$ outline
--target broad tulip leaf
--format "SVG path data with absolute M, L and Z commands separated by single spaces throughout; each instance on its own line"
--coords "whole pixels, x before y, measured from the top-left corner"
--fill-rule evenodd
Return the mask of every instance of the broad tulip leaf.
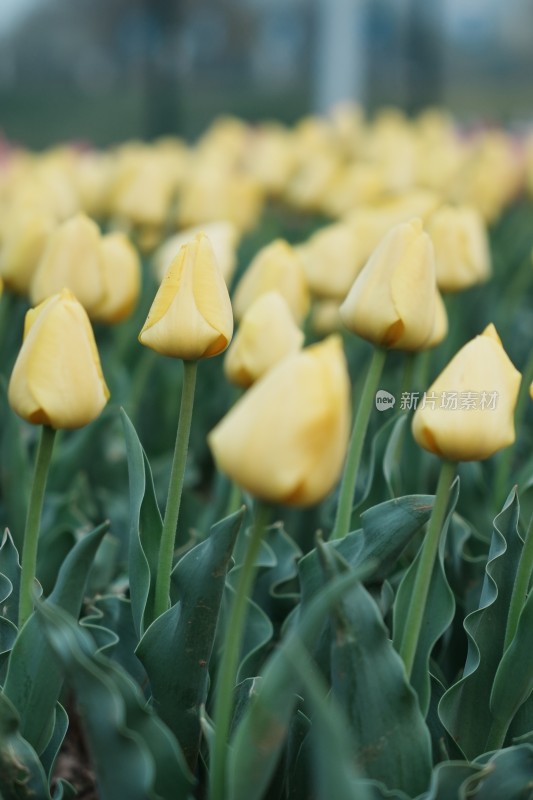
M 282 621 L 295 604 L 295 593 L 286 594 L 284 588 L 297 578 L 297 563 L 302 555 L 301 551 L 284 529 L 282 524 L 278 523 L 269 527 L 265 532 L 265 540 L 274 554 L 276 561 L 272 568 L 259 569 L 254 585 L 253 599 L 274 623 Z
M 347 714 L 355 741 L 354 751 L 357 765 L 363 775 L 384 784 L 389 790 L 400 790 L 412 796 L 422 791 L 428 784 L 431 772 L 431 739 L 415 693 L 406 677 L 402 661 L 392 644 L 377 605 L 363 586 L 359 583 L 337 603 L 331 613 L 334 632 L 331 650 L 331 677 L 333 694 Z M 335 562 L 325 547 L 322 551 L 325 570 L 331 574 L 346 569 L 339 557 Z
M 42 765 L 35 751 L 21 734 L 19 728 L 19 716 L 15 708 L 4 694 L 0 692 L 0 796 L 5 800 L 28 800 L 33 797 L 45 800 L 50 799 L 46 776 Z
M 484 774 L 483 768 L 469 763 L 457 761 L 449 761 L 437 765 L 433 772 L 431 783 L 429 791 L 422 796 L 419 800 L 466 800 L 464 790 L 471 778 Z
M 468 639 L 468 650 L 463 676 L 448 689 L 441 701 L 439 708 L 441 720 L 466 757 L 472 759 L 485 751 L 488 735 L 495 720 L 490 708 L 490 699 L 496 673 L 502 657 L 508 611 L 522 544 L 518 532 L 519 504 L 514 490 L 501 513 L 494 520 L 493 534 L 478 608 L 465 618 L 464 626 Z
M 210 662 L 227 572 L 236 538 L 243 520 L 242 510 L 226 518 L 214 526 L 208 538 L 185 554 L 174 568 L 173 579 L 180 599 L 149 627 L 138 646 L 137 653 L 149 677 L 155 707 L 163 720 L 175 734 L 192 769 L 196 763 L 200 741 L 199 709 L 207 697 Z
M 287 738 L 286 753 L 286 792 L 287 800 L 309 800 L 312 796 L 312 767 L 313 759 L 311 738 L 309 734 L 311 726 L 311 721 L 301 710 L 297 710 L 292 718 L 289 732 Z
M 19 554 L 9 530 L 7 528 L 4 533 L 0 547 L 0 574 L 2 581 L 0 588 L 2 597 L 1 602 L 2 616 L 6 618 L 16 625 L 18 620 L 19 591 L 21 567 L 19 559 Z
M 435 644 L 448 628 L 454 616 L 455 604 L 453 593 L 448 583 L 444 568 L 444 560 L 446 536 L 459 494 L 459 482 L 457 478 L 451 488 L 446 515 L 442 526 L 437 557 L 434 564 L 428 595 L 425 606 L 411 677 L 411 684 L 416 690 L 423 715 L 427 715 L 430 699 L 429 659 Z M 409 619 L 408 613 L 424 545 L 423 541 L 418 552 L 405 574 L 398 589 L 394 605 L 393 620 L 393 640 L 395 648 L 399 651 Z
M 468 780 L 464 793 L 465 800 L 511 800 L 523 800 L 531 795 L 531 788 L 533 781 L 533 744 L 521 744 L 479 757 L 473 762 L 484 767 L 482 771 Z
M 63 673 L 43 633 L 36 616 L 32 614 L 19 633 L 10 656 L 4 691 L 19 713 L 21 733 L 39 754 L 48 744 L 53 731 L 55 707 L 63 684 Z M 88 573 L 95 554 L 108 528 L 108 523 L 104 523 L 81 539 L 71 551 L 62 565 L 54 589 L 47 602 L 55 604 L 75 617 L 79 614 L 84 595 Z
M 291 722 L 298 699 L 299 681 L 291 666 L 296 650 L 296 657 L 302 644 L 308 649 L 312 646 L 317 628 L 322 624 L 331 605 L 361 578 L 363 571 L 355 572 L 339 577 L 319 593 L 309 604 L 308 608 L 270 658 L 263 671 L 262 680 L 257 693 L 252 699 L 233 737 L 228 759 L 228 800 L 259 800 L 263 797 L 276 768 Z
M 62 665 L 76 697 L 102 800 L 125 798 L 129 800 L 173 800 L 177 797 L 189 799 L 194 781 L 188 770 L 182 753 L 172 733 L 147 705 L 140 690 L 123 669 L 98 653 L 89 635 L 71 616 L 52 604 L 46 603 L 37 607 L 36 616 L 42 625 L 46 638 Z
M 130 513 L 130 538 L 129 561 L 130 595 L 135 626 L 139 638 L 154 620 L 155 579 L 157 568 L 162 529 L 162 518 L 158 507 L 150 465 L 133 425 L 124 410 L 121 411 L 125 435 L 129 475 Z
M 46 748 L 40 756 L 41 763 L 50 782 L 52 774 L 56 759 L 68 729 L 69 723 L 69 719 L 66 711 L 62 705 L 58 702 L 55 709 L 54 730 Z
M 138 644 L 138 638 L 134 627 L 130 600 L 115 594 L 98 597 L 92 604 L 87 615 L 81 619 L 80 624 L 89 630 L 97 646 L 99 652 L 104 652 L 107 657 L 121 665 L 140 686 L 145 685 L 147 681 L 147 676 L 142 664 L 135 654 L 135 650 Z
M 504 654 L 498 666 L 494 680 L 490 701 L 491 712 L 497 720 L 509 725 L 518 710 L 531 694 L 533 690 L 533 673 L 531 656 L 533 651 L 533 592 L 530 592 L 520 615 L 515 636 Z

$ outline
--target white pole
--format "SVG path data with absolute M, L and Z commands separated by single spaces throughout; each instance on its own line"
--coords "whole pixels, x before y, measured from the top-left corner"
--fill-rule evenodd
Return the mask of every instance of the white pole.
M 317 20 L 317 36 L 314 104 L 316 112 L 323 113 L 339 102 L 349 100 L 364 103 L 365 64 L 366 56 L 364 38 L 363 21 L 365 0 L 316 0 Z

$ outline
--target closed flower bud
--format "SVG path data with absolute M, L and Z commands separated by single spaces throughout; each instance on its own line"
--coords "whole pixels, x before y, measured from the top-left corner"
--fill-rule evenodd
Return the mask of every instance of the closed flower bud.
M 433 242 L 435 255 L 437 282 L 441 291 L 448 292 L 459 291 L 484 281 L 490 276 L 490 255 L 486 227 L 480 213 L 472 207 L 462 207 L 458 208 L 447 206 L 440 209 L 433 214 L 427 225 L 427 230 Z
M 429 338 L 424 345 L 424 349 L 430 349 L 437 346 L 444 340 L 448 333 L 448 317 L 445 305 L 441 294 L 437 288 L 436 295 L 435 311 L 434 322 L 432 332 Z
M 230 284 L 236 265 L 237 258 L 236 251 L 240 236 L 238 228 L 231 222 L 227 220 L 220 220 L 193 227 L 179 232 L 167 239 L 158 249 L 154 255 L 154 269 L 159 281 L 161 281 L 172 261 L 182 246 L 194 238 L 195 234 L 202 232 L 207 235 L 211 243 L 218 264 L 226 284 Z
M 101 413 L 109 397 L 109 392 L 104 379 L 92 330 L 86 311 L 69 290 L 65 289 L 28 311 L 25 319 L 24 340 L 10 379 L 8 397 L 10 405 L 19 416 L 34 424 L 42 424 L 57 428 L 79 428 L 89 423 Z
M 253 259 L 238 285 L 233 299 L 234 309 L 236 319 L 240 320 L 246 310 L 257 297 L 268 291 L 278 291 L 286 300 L 297 323 L 301 323 L 309 308 L 310 298 L 305 272 L 301 257 L 297 250 L 284 240 L 278 239 L 261 249 Z
M 350 422 L 350 383 L 340 337 L 334 336 L 282 360 L 249 390 L 209 434 L 208 441 L 216 462 L 222 471 L 252 494 L 267 501 L 306 506 L 319 502 L 332 490 L 340 476 L 348 442 Z
M 105 295 L 105 287 L 102 275 L 103 269 L 103 257 L 100 245 L 100 234 L 98 226 L 85 215 L 78 215 L 61 224 L 49 238 L 47 246 L 34 275 L 30 291 L 30 296 L 33 303 L 39 303 L 51 295 L 60 291 L 64 287 L 69 288 L 91 316 L 96 312 Z
M 310 237 L 308 241 L 297 247 L 303 263 L 309 287 L 314 294 L 320 297 L 344 299 L 362 266 L 360 262 L 360 252 L 358 246 L 357 235 L 354 227 L 344 223 L 337 223 L 322 227 Z
M 340 310 L 342 320 L 348 329 L 379 346 L 405 350 L 422 350 L 433 331 L 435 319 L 436 287 L 435 268 L 432 243 L 427 233 L 423 232 L 421 220 L 416 219 L 393 227 L 380 243 L 356 279 Z
M 135 307 L 140 292 L 141 268 L 138 254 L 126 235 L 120 232 L 115 232 L 102 237 L 100 246 L 104 264 L 102 274 L 104 286 L 104 297 L 93 313 L 93 318 L 98 321 L 110 324 L 117 323 L 129 316 Z
M 284 358 L 300 349 L 303 345 L 304 335 L 295 322 L 284 298 L 278 292 L 269 292 L 260 296 L 249 308 L 244 315 L 239 328 L 225 356 L 224 371 L 229 381 L 243 387 L 248 387 Z
M 228 345 L 233 332 L 233 317 L 228 291 L 218 265 L 208 237 L 200 233 L 189 243 L 183 246 L 169 268 L 157 293 L 139 338 L 139 342 L 161 354 L 186 360 L 195 360 L 216 355 L 224 351 Z
M 0 273 L 7 287 L 14 292 L 26 295 L 29 291 L 31 282 L 50 235 L 56 226 L 56 222 L 52 213 L 38 208 L 30 207 L 26 209 L 18 209 L 16 213 L 10 214 L 5 229 L 3 241 L 0 250 Z
M 416 409 L 412 425 L 414 437 L 419 445 L 442 458 L 453 461 L 468 461 L 486 459 L 499 450 L 512 444 L 515 440 L 514 413 L 521 377 L 506 354 L 492 323 L 479 335 L 465 345 L 453 358 L 426 393 L 425 402 Z

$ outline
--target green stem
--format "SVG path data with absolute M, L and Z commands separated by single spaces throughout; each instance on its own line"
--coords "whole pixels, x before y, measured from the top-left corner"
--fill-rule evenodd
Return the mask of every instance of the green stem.
M 386 351 L 375 346 L 369 367 L 356 415 L 340 490 L 335 524 L 332 535 L 334 539 L 344 537 L 349 531 L 354 494 L 365 436 L 377 388 L 383 369 L 386 357 Z
M 230 610 L 228 627 L 225 637 L 219 675 L 217 682 L 214 715 L 215 735 L 212 762 L 210 769 L 210 782 L 209 800 L 223 800 L 227 797 L 226 786 L 226 770 L 227 748 L 234 701 L 234 691 L 245 623 L 248 599 L 256 573 L 256 563 L 260 548 L 268 513 L 268 506 L 258 502 L 255 511 L 254 519 L 243 563 L 239 571 L 232 605 Z
M 168 609 L 169 603 L 170 582 L 178 519 L 185 471 L 194 400 L 197 368 L 197 361 L 183 361 L 184 370 L 180 412 L 170 480 L 159 553 L 154 602 L 154 618 L 158 617 Z
M 33 587 L 35 578 L 39 535 L 44 496 L 55 436 L 55 429 L 43 425 L 37 451 L 32 485 L 27 512 L 22 552 L 18 622 L 19 620 L 19 630 L 24 624 L 33 611 Z
M 434 566 L 437 557 L 443 522 L 447 508 L 450 488 L 455 475 L 456 465 L 451 462 L 443 461 L 441 468 L 433 510 L 423 544 L 410 603 L 404 626 L 404 631 L 399 650 L 400 655 L 404 663 L 407 676 L 410 679 L 415 658 Z
M 414 390 L 415 367 L 416 367 L 418 352 L 406 352 L 404 355 L 404 359 L 402 376 L 400 384 L 400 398 L 404 393 L 413 392 Z

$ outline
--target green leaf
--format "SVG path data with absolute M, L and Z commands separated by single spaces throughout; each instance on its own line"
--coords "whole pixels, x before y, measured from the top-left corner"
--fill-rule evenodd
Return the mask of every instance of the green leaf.
M 5 695 L 0 692 L 0 796 L 5 800 L 29 800 L 33 797 L 43 800 L 49 800 L 50 796 L 45 773 L 37 755 L 29 743 L 24 739 L 19 730 L 19 717 L 15 708 Z
M 464 618 L 464 626 L 468 639 L 468 651 L 462 678 L 451 686 L 442 698 L 439 708 L 441 720 L 466 757 L 472 759 L 485 751 L 488 736 L 494 720 L 490 707 L 490 699 L 495 676 L 502 656 L 509 605 L 522 545 L 517 529 L 519 508 L 516 494 L 514 490 L 501 513 L 495 518 L 491 545 L 485 572 L 485 577 L 477 609 Z
M 490 705 L 492 713 L 496 719 L 509 725 L 520 707 L 528 698 L 533 690 L 533 673 L 531 656 L 533 651 L 533 592 L 530 592 L 520 615 L 516 633 L 499 664 L 494 679 L 490 701 Z
M 268 661 L 263 671 L 262 680 L 257 693 L 252 699 L 235 733 L 230 750 L 228 771 L 229 785 L 228 800 L 259 800 L 263 797 L 278 762 L 298 699 L 297 691 L 299 682 L 291 666 L 294 655 L 302 643 L 308 650 L 313 643 L 317 629 L 322 623 L 331 605 L 363 575 L 361 570 L 337 579 L 320 592 L 311 600 L 307 609 Z
M 55 707 L 63 684 L 63 672 L 44 636 L 37 618 L 32 614 L 18 635 L 10 656 L 4 691 L 20 714 L 22 734 L 39 754 L 48 744 L 53 731 Z M 61 568 L 53 591 L 48 601 L 59 606 L 77 618 L 83 599 L 88 573 L 95 554 L 108 528 L 108 523 L 104 523 L 80 540 L 68 555 Z
M 135 626 L 140 638 L 154 619 L 155 578 L 157 570 L 159 549 L 163 524 L 156 497 L 150 465 L 133 425 L 124 410 L 121 410 L 126 443 L 129 477 L 130 513 L 130 537 L 129 560 L 130 595 Z
M 50 782 L 53 769 L 58 754 L 68 729 L 69 721 L 67 713 L 61 704 L 57 702 L 55 710 L 55 716 L 53 733 L 47 746 L 40 757 L 41 763 Z
M 531 796 L 531 789 L 533 782 L 533 746 L 528 743 L 511 747 L 492 754 L 485 755 L 475 760 L 474 764 L 481 764 L 485 769 L 469 780 L 463 795 L 470 800 L 524 800 Z
M 181 745 L 191 769 L 196 765 L 200 740 L 200 728 L 199 711 L 207 696 L 210 662 L 227 572 L 236 538 L 243 520 L 243 509 L 223 520 L 213 527 L 209 537 L 184 555 L 173 570 L 173 579 L 180 600 L 150 626 L 139 643 L 137 654 L 148 674 L 156 709 L 164 721 L 175 734 Z
M 4 533 L 0 547 L 0 574 L 3 578 L 1 596 L 2 616 L 8 619 L 17 626 L 18 618 L 19 590 L 21 568 L 18 551 L 11 536 L 10 532 L 7 528 Z
M 420 800 L 463 800 L 465 797 L 464 788 L 468 781 L 474 776 L 480 775 L 484 772 L 482 767 L 458 761 L 449 761 L 437 765 L 433 772 L 431 783 L 429 790 Z
M 138 638 L 134 627 L 130 600 L 114 594 L 97 598 L 92 604 L 87 615 L 80 620 L 80 624 L 88 629 L 96 643 L 99 652 L 104 652 L 107 657 L 121 665 L 140 686 L 145 685 L 147 681 L 147 676 L 143 665 L 135 654 L 135 650 L 138 644 Z
M 125 798 L 129 800 L 174 800 L 178 797 L 188 800 L 194 781 L 187 768 L 181 751 L 172 733 L 147 705 L 140 690 L 123 669 L 96 652 L 96 648 L 89 635 L 73 618 L 57 607 L 44 602 L 36 609 L 36 615 L 43 627 L 46 638 L 61 663 L 74 690 L 102 800 Z
M 395 421 L 387 443 L 383 459 L 383 473 L 389 493 L 393 497 L 397 497 L 401 495 L 404 482 L 402 476 L 404 468 L 403 466 L 402 451 L 405 439 L 407 425 L 409 418 L 408 414 L 402 413 Z
M 454 616 L 455 604 L 453 593 L 448 583 L 444 567 L 444 561 L 446 536 L 459 494 L 459 480 L 456 478 L 451 488 L 447 511 L 442 527 L 437 558 L 434 563 L 431 581 L 424 611 L 411 677 L 411 684 L 418 694 L 420 707 L 424 716 L 427 714 L 430 700 L 430 688 L 429 661 L 434 645 L 447 630 Z M 405 627 L 408 622 L 409 609 L 423 548 L 422 543 L 415 558 L 404 575 L 397 592 L 393 613 L 393 640 L 395 648 L 399 650 L 405 634 Z
M 412 796 L 422 791 L 428 784 L 431 771 L 431 739 L 415 694 L 406 677 L 403 662 L 392 645 L 377 605 L 362 585 L 358 584 L 337 603 L 332 612 L 334 634 L 331 652 L 331 673 L 333 694 L 348 716 L 356 744 L 354 751 L 358 768 L 364 776 L 382 782 L 389 790 L 400 790 Z M 333 575 L 346 568 L 339 561 L 334 562 L 325 547 L 322 551 L 326 570 Z

